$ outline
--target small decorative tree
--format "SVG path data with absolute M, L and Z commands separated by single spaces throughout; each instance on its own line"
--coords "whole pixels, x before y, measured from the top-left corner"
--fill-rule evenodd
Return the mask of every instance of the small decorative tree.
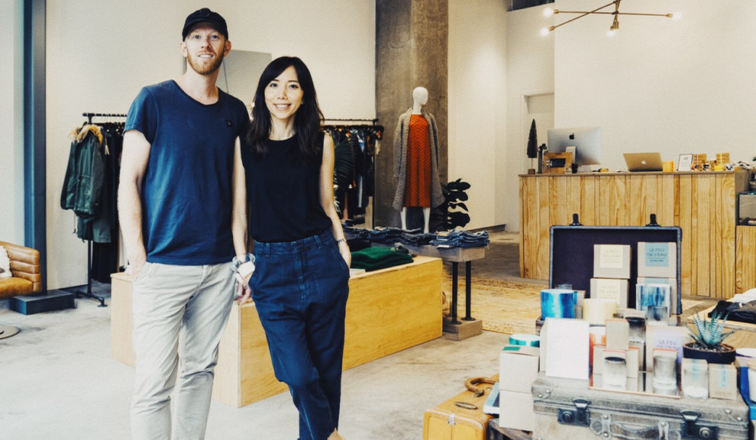
M 535 170 L 533 166 L 533 159 L 536 159 L 538 155 L 538 145 L 537 138 L 536 123 L 533 118 L 531 125 L 528 142 L 527 149 L 527 157 L 531 159 L 531 167 L 528 173 L 531 174 L 535 173 Z

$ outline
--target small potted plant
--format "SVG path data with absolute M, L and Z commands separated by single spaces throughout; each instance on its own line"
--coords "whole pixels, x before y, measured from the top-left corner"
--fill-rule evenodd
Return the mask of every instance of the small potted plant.
M 694 317 L 696 331 L 689 330 L 694 342 L 683 345 L 683 354 L 685 358 L 700 359 L 705 359 L 708 363 L 727 364 L 734 362 L 736 354 L 735 350 L 732 346 L 722 343 L 725 339 L 735 332 L 735 330 L 723 333 L 724 326 L 727 319 L 727 314 L 721 313 L 715 311 L 712 315 L 710 320 L 702 319 L 697 313 Z

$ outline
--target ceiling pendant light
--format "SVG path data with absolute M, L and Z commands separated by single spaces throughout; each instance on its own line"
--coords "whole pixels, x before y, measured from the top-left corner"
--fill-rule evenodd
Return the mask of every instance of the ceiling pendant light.
M 578 16 L 559 24 L 541 30 L 541 35 L 548 35 L 548 33 L 553 31 L 557 28 L 589 15 L 613 15 L 614 17 L 612 24 L 609 29 L 608 36 L 614 36 L 619 28 L 619 15 L 641 16 L 662 17 L 676 19 L 681 18 L 679 13 L 656 14 L 654 13 L 636 13 L 620 12 L 620 5 L 623 0 L 614 0 L 607 4 L 590 11 L 565 11 L 557 9 L 549 8 L 544 9 L 544 16 L 547 17 L 558 14 L 579 14 Z M 613 5 L 614 5 L 614 12 L 601 11 Z

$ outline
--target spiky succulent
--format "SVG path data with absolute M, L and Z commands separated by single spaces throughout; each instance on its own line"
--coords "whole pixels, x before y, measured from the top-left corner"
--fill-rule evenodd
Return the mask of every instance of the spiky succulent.
M 735 332 L 735 329 L 723 334 L 722 331 L 729 315 L 715 311 L 709 321 L 700 318 L 699 314 L 695 314 L 694 317 L 696 332 L 689 329 L 691 335 L 694 340 L 700 347 L 711 350 L 716 350 L 721 346 L 723 341 L 729 336 Z

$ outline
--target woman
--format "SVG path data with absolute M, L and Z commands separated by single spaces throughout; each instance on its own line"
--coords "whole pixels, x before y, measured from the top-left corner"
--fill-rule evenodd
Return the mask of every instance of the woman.
M 333 191 L 334 146 L 331 138 L 320 131 L 320 112 L 310 71 L 298 57 L 281 57 L 271 62 L 262 74 L 254 97 L 253 119 L 243 146 L 237 142 L 234 172 L 233 233 L 237 262 L 254 261 L 240 264 L 237 273 L 244 287 L 239 303 L 243 304 L 252 294 L 267 338 L 276 378 L 288 385 L 299 414 L 300 440 L 342 439 L 337 430 L 339 413 L 345 313 L 348 291 L 349 266 L 351 257 L 334 204 Z M 249 230 L 254 241 L 254 257 L 247 255 L 247 207 L 249 203 Z

